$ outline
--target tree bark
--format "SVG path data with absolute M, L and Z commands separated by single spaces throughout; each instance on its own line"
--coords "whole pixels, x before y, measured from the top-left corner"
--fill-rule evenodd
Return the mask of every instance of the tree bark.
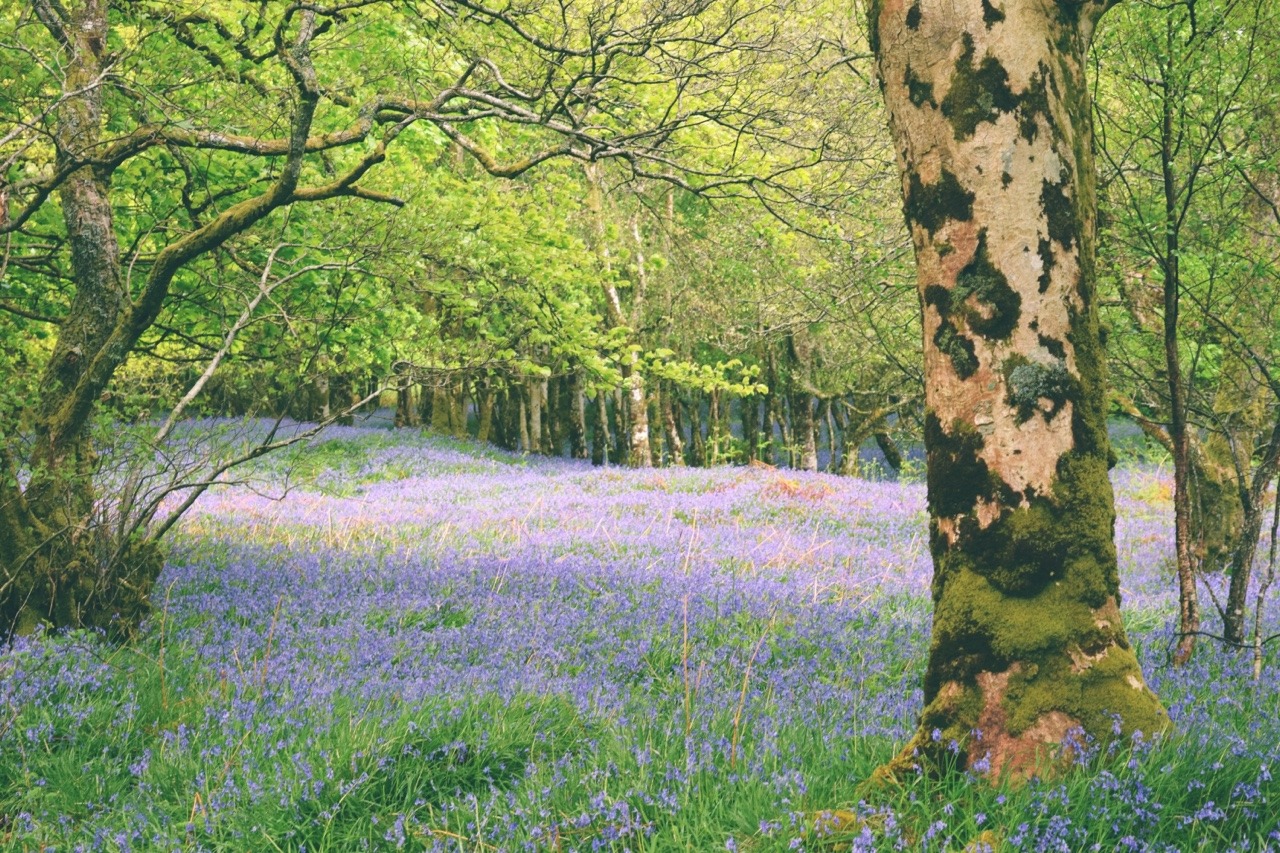
M 690 391 L 687 408 L 690 427 L 690 464 L 696 467 L 705 467 L 711 464 L 708 458 L 707 445 L 702 429 L 701 414 L 701 402 L 697 391 Z
M 900 450 L 889 433 L 882 429 L 874 432 L 874 440 L 884 456 L 888 469 L 896 475 L 901 471 L 903 458 Z
M 611 441 L 608 424 L 609 418 L 607 403 L 607 392 L 602 389 L 596 392 L 596 412 L 593 435 L 592 448 L 592 465 L 607 465 L 609 460 L 609 449 Z
M 1191 472 L 1191 438 L 1188 431 L 1186 386 L 1179 355 L 1180 264 L 1178 220 L 1178 190 L 1174 171 L 1173 100 L 1167 97 L 1162 102 L 1161 158 L 1164 195 L 1165 245 L 1161 262 L 1163 277 L 1163 339 L 1170 408 L 1169 436 L 1171 441 L 1174 473 L 1175 557 L 1179 597 L 1179 637 L 1174 656 L 1175 664 L 1181 665 L 1190 661 L 1200 625 L 1200 613 L 1196 583 L 1197 562 L 1192 551 Z
M 495 395 L 492 385 L 491 380 L 486 378 L 476 382 L 475 393 L 478 399 L 477 424 L 477 442 L 488 443 L 492 432 Z
M 1029 0 L 878 0 L 872 4 L 870 32 L 903 179 L 904 212 L 913 237 L 923 318 L 926 389 L 926 442 L 933 579 L 933 629 L 919 729 L 902 753 L 875 776 L 883 782 L 921 762 L 933 771 L 958 763 L 980 772 L 1026 776 L 1046 769 L 1077 727 L 1101 741 L 1138 730 L 1150 734 L 1167 728 L 1168 715 L 1146 685 L 1120 617 L 1102 351 L 1095 302 L 1095 183 L 1085 57 L 1093 29 L 1109 2 Z
M 527 428 L 528 442 L 526 446 L 527 453 L 544 453 L 545 449 L 543 445 L 543 395 L 544 389 L 542 380 L 530 378 L 525 380 L 525 398 L 527 402 Z
M 801 390 L 791 394 L 790 399 L 792 418 L 792 428 L 795 435 L 797 455 L 794 464 L 797 469 L 814 472 L 818 470 L 816 427 L 813 408 L 813 397 L 809 392 Z
M 585 393 L 583 387 L 583 378 L 581 370 L 576 370 L 571 376 L 569 393 L 571 398 L 570 403 L 569 432 L 571 456 L 576 459 L 587 459 L 591 456 L 587 441 L 587 426 Z
M 842 403 L 838 408 L 838 417 L 841 433 L 841 458 L 837 473 L 844 476 L 858 476 L 860 472 L 860 449 L 859 445 L 861 434 L 855 426 L 846 403 Z
M 661 402 L 661 409 L 667 444 L 671 465 L 681 467 L 685 466 L 684 447 L 677 415 L 676 403 L 673 399 L 675 392 L 674 386 L 668 385 L 662 395 Z

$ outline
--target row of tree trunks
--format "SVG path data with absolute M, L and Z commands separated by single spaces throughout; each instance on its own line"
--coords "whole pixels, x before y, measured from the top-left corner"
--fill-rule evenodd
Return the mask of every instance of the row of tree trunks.
M 653 382 L 639 401 L 632 393 L 634 385 L 591 393 L 585 387 L 580 374 L 496 384 L 490 378 L 470 383 L 455 379 L 423 385 L 405 382 L 397 390 L 395 425 L 403 427 L 426 425 L 438 433 L 493 442 L 514 451 L 592 460 L 596 465 L 615 464 L 635 467 L 730 464 L 761 462 L 817 472 L 821 450 L 825 452 L 828 472 L 851 475 L 862 473 L 858 460 L 859 447 L 873 439 L 881 449 L 887 470 L 897 473 L 903 458 L 889 432 L 889 410 L 880 407 L 863 413 L 850 398 L 820 398 L 802 392 L 737 397 L 720 390 L 697 392 L 665 382 Z M 661 425 L 651 438 L 636 442 L 637 421 L 647 433 L 650 424 Z

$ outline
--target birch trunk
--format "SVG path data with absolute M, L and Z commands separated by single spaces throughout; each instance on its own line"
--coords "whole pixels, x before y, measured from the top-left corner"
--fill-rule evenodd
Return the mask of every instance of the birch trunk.
M 902 754 L 876 774 L 883 781 L 919 762 L 934 770 L 954 762 L 993 775 L 1031 776 L 1057 757 L 1071 730 L 1081 729 L 1102 741 L 1139 730 L 1151 735 L 1168 727 L 1167 713 L 1145 683 L 1120 617 L 1102 351 L 1095 302 L 1095 183 L 1085 58 L 1091 35 L 1109 0 L 878 0 L 872 4 L 870 32 L 902 175 L 904 210 L 914 244 L 923 317 L 926 389 L 926 439 L 934 601 L 933 631 L 919 729 Z

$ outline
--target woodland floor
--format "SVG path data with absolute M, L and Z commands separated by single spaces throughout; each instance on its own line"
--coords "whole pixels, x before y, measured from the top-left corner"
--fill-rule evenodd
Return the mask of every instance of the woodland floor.
M 629 470 L 518 456 L 410 432 L 357 426 L 333 430 L 311 447 L 261 462 L 259 490 L 230 489 L 206 496 L 184 522 L 156 591 L 157 613 L 142 644 L 116 649 L 86 635 L 21 641 L 0 655 L 0 845 L 12 850 L 979 850 L 1280 850 L 1280 661 L 1270 645 L 1261 683 L 1250 681 L 1250 660 L 1204 643 L 1189 668 L 1170 666 L 1174 610 L 1169 479 L 1157 466 L 1132 464 L 1117 469 L 1118 543 L 1126 620 L 1150 682 L 1171 709 L 1177 733 L 1159 742 L 1081 750 L 1080 768 L 1064 780 L 1003 791 L 967 778 L 917 779 L 881 803 L 857 803 L 853 789 L 909 735 L 922 701 L 918 685 L 929 633 L 927 529 L 923 485 L 754 468 Z M 1272 599 L 1265 634 L 1280 631 L 1280 606 Z M 299 484 L 278 500 L 284 475 Z

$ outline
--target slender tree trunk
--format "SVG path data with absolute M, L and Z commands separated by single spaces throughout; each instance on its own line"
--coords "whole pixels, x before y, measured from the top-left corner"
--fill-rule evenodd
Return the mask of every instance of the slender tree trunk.
M 715 464 L 721 461 L 720 408 L 720 392 L 714 389 L 709 392 L 707 441 L 708 451 L 708 464 Z
M 1176 567 L 1179 595 L 1179 638 L 1174 657 L 1175 664 L 1184 664 L 1191 658 L 1200 626 L 1200 612 L 1195 578 L 1197 565 L 1192 551 L 1191 472 L 1191 440 L 1187 424 L 1186 388 L 1180 362 L 1178 326 L 1180 287 L 1179 233 L 1175 223 L 1178 217 L 1177 188 L 1174 172 L 1175 144 L 1173 122 L 1174 105 L 1169 97 L 1162 101 L 1162 144 L 1161 153 L 1165 208 L 1165 251 L 1162 259 L 1164 310 L 1164 350 L 1170 400 L 1170 421 L 1169 432 L 1172 448 L 1174 475 L 1175 543 Z
M 543 443 L 543 382 L 539 379 L 526 379 L 524 383 L 527 402 L 527 418 L 528 452 L 535 453 L 546 453 Z
M 685 466 L 684 445 L 681 436 L 681 432 L 677 417 L 677 405 L 673 398 L 676 392 L 673 386 L 668 385 L 661 399 L 661 410 L 671 465 L 681 467 Z
M 560 428 L 561 416 L 561 401 L 560 384 L 558 380 L 543 380 L 543 392 L 546 403 L 546 413 L 544 419 L 545 444 L 546 450 L 550 455 L 559 456 L 562 451 L 562 437 Z
M 519 432 L 519 451 L 523 453 L 532 453 L 531 432 L 529 428 L 530 407 L 527 403 L 527 385 L 522 384 L 519 392 L 519 422 L 518 426 Z
M 772 422 L 769 427 L 770 436 L 776 431 L 781 441 L 781 453 L 786 455 L 778 457 L 778 464 L 785 464 L 794 468 L 794 453 L 792 432 L 788 422 L 785 403 L 785 395 L 780 392 L 773 395 L 770 401 L 770 417 Z
M 759 459 L 759 404 L 755 396 L 748 396 L 741 399 L 740 404 L 740 421 L 742 430 L 746 461 L 749 465 Z
M 1280 412 L 1278 412 L 1261 459 L 1256 463 L 1248 491 L 1244 496 L 1243 522 L 1231 557 L 1229 590 L 1223 616 L 1225 637 L 1230 643 L 1242 644 L 1245 637 L 1248 589 L 1265 512 L 1265 499 L 1267 491 L 1280 472 Z M 1280 495 L 1276 495 L 1275 502 L 1280 505 Z M 1273 540 L 1272 550 L 1274 556 L 1276 546 Z M 1274 557 L 1271 562 L 1274 568 Z
M 705 467 L 711 463 L 708 457 L 707 444 L 703 434 L 701 415 L 701 403 L 697 391 L 690 391 L 687 409 L 689 414 L 690 432 L 690 463 L 696 467 Z
M 588 447 L 587 434 L 586 401 L 581 370 L 575 370 L 571 377 L 569 431 L 571 456 L 576 459 L 590 459 L 590 451 Z
M 772 465 L 776 463 L 773 417 L 776 396 L 775 387 L 776 378 L 772 366 L 772 355 L 769 359 L 769 381 L 768 388 L 759 407 L 759 433 L 762 438 L 759 448 L 759 457 L 762 462 Z
M 848 406 L 842 403 L 838 408 L 838 416 L 841 432 L 841 458 L 838 473 L 844 476 L 858 476 L 860 472 L 860 464 L 859 449 L 860 433 L 854 426 L 848 410 Z
M 623 388 L 614 388 L 612 392 L 613 402 L 614 428 L 613 427 L 615 458 L 619 464 L 629 464 L 628 451 L 630 444 L 630 437 L 629 408 L 626 395 Z
M 628 410 L 631 431 L 628 452 L 629 464 L 633 467 L 647 468 L 653 466 L 648 413 L 648 403 L 645 391 L 645 380 L 641 369 L 639 352 L 632 351 L 628 357 L 630 367 Z M 648 284 L 648 273 L 638 216 L 631 220 L 631 226 L 636 274 L 633 290 L 629 327 L 637 329 L 643 321 Z
M 602 389 L 596 392 L 596 413 L 592 445 L 592 464 L 597 465 L 607 465 L 609 461 L 609 452 L 611 441 L 609 430 L 609 416 L 607 402 L 607 392 Z
M 476 382 L 476 394 L 478 398 L 477 427 L 477 440 L 482 443 L 489 443 L 492 430 L 495 400 L 495 396 L 490 379 L 485 378 Z
M 795 391 L 789 397 L 792 427 L 796 444 L 793 466 L 800 470 L 817 471 L 817 445 L 812 395 L 804 391 Z
M 826 445 L 828 450 L 828 458 L 826 469 L 829 473 L 836 473 L 838 469 L 838 440 L 832 401 L 828 396 L 820 399 L 818 420 L 825 426 Z
M 415 384 L 406 378 L 401 381 L 397 388 L 397 405 L 395 419 L 395 426 L 400 427 L 415 427 L 420 426 L 421 422 L 419 407 L 414 404 L 414 392 Z
M 1147 687 L 1121 621 L 1107 433 L 1104 364 L 1095 303 L 1095 181 L 1085 60 L 1089 39 L 1109 0 L 878 0 L 872 4 L 870 31 L 903 178 L 904 210 L 914 243 L 923 316 L 930 527 L 934 564 L 932 636 L 919 729 L 902 753 L 876 775 L 881 783 L 919 764 L 938 770 L 956 763 L 991 774 L 1023 776 L 1040 771 L 1077 727 L 1101 741 L 1138 730 L 1154 734 L 1169 725 L 1165 710 Z

